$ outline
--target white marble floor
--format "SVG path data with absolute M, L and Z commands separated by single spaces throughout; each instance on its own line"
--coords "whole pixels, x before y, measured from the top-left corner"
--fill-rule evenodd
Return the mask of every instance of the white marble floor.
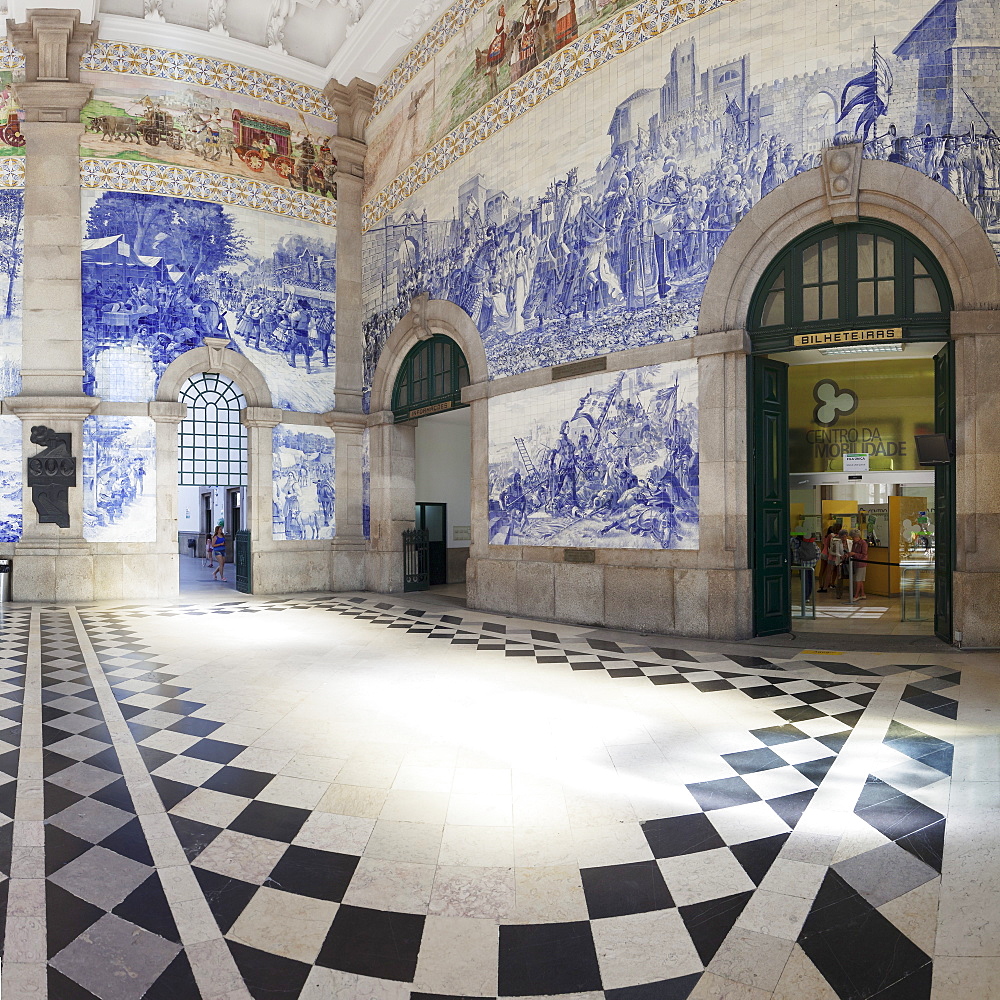
M 964 1000 L 1000 997 L 1000 738 L 993 715 L 1000 691 L 997 655 L 954 652 L 822 654 L 617 633 L 494 616 L 430 596 L 327 595 L 269 599 L 201 592 L 162 605 L 10 606 L 0 622 L 0 850 L 7 932 L 2 985 L 13 996 L 118 1000 L 273 998 L 407 1000 L 514 997 L 628 1000 Z

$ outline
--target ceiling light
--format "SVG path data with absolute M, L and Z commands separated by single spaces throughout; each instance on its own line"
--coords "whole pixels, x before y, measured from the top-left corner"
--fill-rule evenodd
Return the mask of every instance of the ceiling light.
M 902 352 L 904 348 L 904 344 L 888 343 L 875 343 L 877 344 L 858 345 L 830 348 L 821 348 L 819 352 L 823 355 L 834 355 L 864 353 L 884 353 L 888 352 L 897 353 Z

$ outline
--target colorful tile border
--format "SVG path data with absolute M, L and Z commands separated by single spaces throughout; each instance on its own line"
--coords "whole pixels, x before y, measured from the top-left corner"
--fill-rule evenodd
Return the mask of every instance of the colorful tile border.
M 0 188 L 7 189 L 23 189 L 25 185 L 25 170 L 24 155 L 0 157 Z
M 334 122 L 337 115 L 321 90 L 265 71 L 209 57 L 135 44 L 108 41 L 95 43 L 81 59 L 81 68 L 85 70 L 172 80 L 221 90 L 267 101 Z
M 467 153 L 556 92 L 637 46 L 693 18 L 739 0 L 643 0 L 564 48 L 502 92 L 420 156 L 381 191 L 370 198 L 363 208 L 363 226 L 366 230 L 375 225 L 424 185 Z M 481 0 L 464 0 L 458 6 L 464 10 Z
M 336 226 L 336 204 L 332 199 L 263 182 L 199 169 L 159 163 L 81 158 L 82 187 L 164 195 L 208 201 L 257 210 L 329 226 Z
M 5 38 L 0 41 L 0 70 L 11 70 L 23 68 L 25 64 L 25 58 L 22 52 L 14 47 L 8 39 Z

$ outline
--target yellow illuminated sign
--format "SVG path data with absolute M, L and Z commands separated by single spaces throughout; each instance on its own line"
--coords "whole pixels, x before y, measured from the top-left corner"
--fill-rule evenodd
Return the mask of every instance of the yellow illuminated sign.
M 807 347 L 823 347 L 853 344 L 903 340 L 903 328 L 888 328 L 886 329 L 871 329 L 801 334 L 794 337 L 794 346 Z

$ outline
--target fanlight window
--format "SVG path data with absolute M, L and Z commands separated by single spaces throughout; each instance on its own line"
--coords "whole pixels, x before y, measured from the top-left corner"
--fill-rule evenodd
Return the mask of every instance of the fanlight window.
M 818 330 L 888 325 L 931 325 L 945 320 L 950 300 L 948 286 L 935 260 L 921 244 L 901 231 L 882 224 L 862 223 L 853 225 L 827 226 L 791 244 L 767 269 L 751 308 L 751 328 L 764 331 L 803 327 Z
M 188 404 L 187 418 L 178 425 L 179 485 L 238 486 L 247 485 L 247 446 L 246 429 L 240 422 L 240 411 L 246 407 L 245 398 L 236 384 L 222 374 L 203 373 L 190 377 L 179 394 L 179 401 Z
M 443 335 L 436 335 L 412 348 L 404 360 L 395 383 L 392 402 L 393 412 L 401 419 L 405 419 L 412 410 L 447 403 L 461 406 L 461 389 L 469 383 L 469 372 L 466 360 L 461 350 L 454 341 Z

